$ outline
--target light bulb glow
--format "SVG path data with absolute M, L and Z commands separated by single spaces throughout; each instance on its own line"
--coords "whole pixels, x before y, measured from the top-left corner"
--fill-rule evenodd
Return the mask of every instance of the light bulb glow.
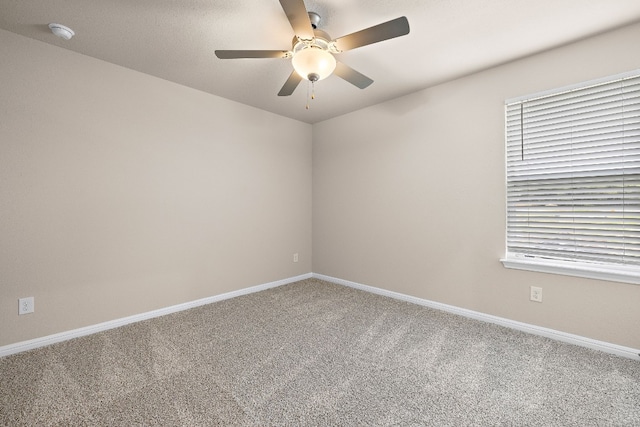
M 304 79 L 309 80 L 309 75 L 316 75 L 318 76 L 317 80 L 321 80 L 331 75 L 336 67 L 336 61 L 333 55 L 327 51 L 317 46 L 311 45 L 295 52 L 292 61 L 293 66 L 296 72 Z

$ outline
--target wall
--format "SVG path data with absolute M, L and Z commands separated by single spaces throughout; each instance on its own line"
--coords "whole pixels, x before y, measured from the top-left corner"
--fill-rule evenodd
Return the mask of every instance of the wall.
M 514 97 L 640 68 L 637 43 L 640 38 L 640 23 L 447 83 L 315 125 L 313 129 L 313 272 L 498 316 L 635 348 L 640 348 L 640 286 L 505 269 L 499 261 L 505 250 L 504 100 Z M 543 287 L 544 302 L 529 302 L 529 287 L 533 285 Z
M 0 284 L 0 346 L 73 329 L 311 272 L 311 126 L 0 30 Z M 17 316 L 18 297 L 35 296 L 35 314 Z M 300 263 L 291 262 L 294 252 L 300 253 Z

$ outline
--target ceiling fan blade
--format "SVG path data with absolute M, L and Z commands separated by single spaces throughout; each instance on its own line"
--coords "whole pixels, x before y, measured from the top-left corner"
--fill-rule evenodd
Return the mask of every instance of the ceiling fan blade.
M 285 58 L 289 57 L 289 52 L 281 50 L 216 50 L 215 53 L 216 56 L 221 59 L 229 59 L 252 58 Z
M 288 96 L 292 94 L 303 78 L 294 70 L 289 77 L 279 92 L 277 96 Z
M 410 30 L 407 18 L 403 16 L 351 34 L 335 39 L 334 42 L 339 51 L 346 51 L 371 44 L 401 36 L 408 34 Z
M 280 3 L 294 31 L 295 35 L 302 39 L 310 39 L 314 38 L 314 32 L 303 0 L 280 0 Z
M 335 71 L 334 72 L 337 76 L 343 79 L 361 89 L 368 87 L 369 85 L 373 83 L 373 80 L 348 66 L 340 62 L 337 62 Z

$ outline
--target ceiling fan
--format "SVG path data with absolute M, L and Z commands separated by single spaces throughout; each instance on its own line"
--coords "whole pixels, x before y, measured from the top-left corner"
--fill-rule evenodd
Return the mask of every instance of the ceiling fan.
M 333 73 L 350 83 L 361 89 L 368 87 L 373 80 L 335 59 L 334 54 L 350 50 L 408 34 L 410 30 L 407 18 L 403 16 L 332 40 L 326 32 L 316 29 L 321 17 L 317 13 L 307 11 L 303 0 L 280 0 L 281 5 L 295 33 L 291 50 L 215 50 L 216 57 L 222 59 L 257 58 L 272 58 L 291 59 L 294 70 L 288 78 L 279 92 L 278 96 L 290 96 L 302 80 L 307 80 L 313 83 L 321 80 L 329 76 Z

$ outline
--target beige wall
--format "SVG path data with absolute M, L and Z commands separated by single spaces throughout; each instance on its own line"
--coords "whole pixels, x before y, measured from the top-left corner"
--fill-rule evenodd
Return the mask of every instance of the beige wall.
M 311 272 L 311 126 L 187 88 L 0 30 L 0 289 L 0 346 Z M 35 296 L 35 314 L 17 316 L 18 297 Z M 294 265 L 291 254 L 298 252 L 301 260 Z
M 363 110 L 313 125 L 313 268 L 314 272 L 490 314 L 640 349 L 640 286 L 505 269 L 499 261 L 505 248 L 504 100 L 510 98 L 640 68 L 638 49 L 640 25 L 635 25 L 466 77 Z M 528 301 L 530 285 L 543 287 L 543 304 Z
M 640 286 L 504 269 L 498 260 L 505 251 L 503 99 L 639 68 L 637 41 L 640 37 L 639 24 L 416 93 L 312 126 L 287 119 L 0 30 L 0 277 L 0 346 L 315 271 L 319 273 L 640 349 Z M 36 296 L 36 313 L 18 317 L 17 298 Z M 528 302 L 529 285 L 543 286 L 544 303 Z M 300 263 L 291 263 L 293 252 L 300 252 Z

